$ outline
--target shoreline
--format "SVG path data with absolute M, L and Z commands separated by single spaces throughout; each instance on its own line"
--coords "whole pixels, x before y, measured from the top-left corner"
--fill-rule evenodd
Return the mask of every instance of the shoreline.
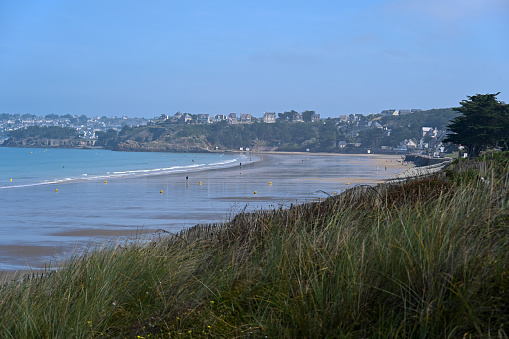
M 241 173 L 238 166 L 216 169 L 209 169 L 193 172 L 188 183 L 184 183 L 182 177 L 186 173 L 159 174 L 142 177 L 127 177 L 112 179 L 108 182 L 116 186 L 131 185 L 139 185 L 146 182 L 152 184 L 167 181 L 179 185 L 185 184 L 187 190 L 191 191 L 214 185 L 220 188 L 226 185 L 234 185 L 237 181 L 239 189 L 230 193 L 219 191 L 214 196 L 207 198 L 214 205 L 232 206 L 226 211 L 220 211 L 211 216 L 199 215 L 195 222 L 193 216 L 196 212 L 186 213 L 189 226 L 182 229 L 205 223 L 199 218 L 203 218 L 213 224 L 219 216 L 223 222 L 240 212 L 242 205 L 256 206 L 260 204 L 266 206 L 273 201 L 273 205 L 287 207 L 291 204 L 307 202 L 324 198 L 323 194 L 318 193 L 324 186 L 331 195 L 361 184 L 371 185 L 381 183 L 409 168 L 399 161 L 400 156 L 371 154 L 355 155 L 311 153 L 265 152 L 250 152 L 253 156 L 260 157 L 258 161 L 242 163 Z M 81 239 L 80 243 L 89 243 L 93 239 L 103 242 L 113 241 L 118 237 L 139 235 L 141 231 L 147 237 L 157 236 L 156 231 L 161 228 L 166 233 L 165 227 L 146 225 L 135 230 L 122 227 L 89 228 L 79 225 L 83 228 L 52 231 L 50 235 L 64 239 Z M 8 251 L 12 253 L 16 252 L 19 257 L 35 258 L 39 252 L 49 255 L 56 254 L 60 250 L 51 246 L 27 245 L 14 245 Z M 339 159 L 344 158 L 349 160 L 348 164 L 353 167 L 373 168 L 372 175 L 365 177 L 360 176 L 355 173 L 345 178 L 340 167 L 337 176 L 334 171 L 343 162 L 336 162 L 334 155 Z M 100 190 L 105 187 L 101 182 L 89 183 Z M 165 216 L 155 218 L 156 223 L 160 220 L 163 224 L 167 221 Z M 288 187 L 290 193 L 279 193 L 282 187 Z M 16 272 L 17 271 L 8 269 L 0 272 L 0 277 L 6 272 Z M 0 246 L 0 253 L 5 253 L 7 248 Z M 34 265 L 34 269 L 39 270 L 45 267 Z M 82 183 L 65 183 L 74 186 L 83 184 Z M 70 246 L 59 248 L 65 252 Z M 299 187 L 297 191 L 292 192 L 292 187 Z M 377 165 L 381 171 L 375 172 Z M 307 191 L 305 196 L 301 196 L 303 191 Z M 247 187 L 248 193 L 241 189 Z M 252 194 L 256 189 L 259 194 Z M 269 181 L 275 182 L 269 186 Z

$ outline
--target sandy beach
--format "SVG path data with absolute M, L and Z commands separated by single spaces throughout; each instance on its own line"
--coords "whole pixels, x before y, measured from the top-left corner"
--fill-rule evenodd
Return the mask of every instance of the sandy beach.
M 412 164 L 402 164 L 400 155 L 386 155 L 364 154 L 358 155 L 266 152 L 249 154 L 253 160 L 230 168 L 164 175 L 127 178 L 109 180 L 107 186 L 100 182 L 82 182 L 62 184 L 57 197 L 52 189 L 36 187 L 22 191 L 25 199 L 29 192 L 35 206 L 49 197 L 53 200 L 50 210 L 34 212 L 33 222 L 25 227 L 27 232 L 15 235 L 0 244 L 0 258 L 1 270 L 11 271 L 29 267 L 36 269 L 44 268 L 48 261 L 56 262 L 70 253 L 104 241 L 121 241 L 134 236 L 156 236 L 161 232 L 176 232 L 199 223 L 210 223 L 227 221 L 240 211 L 250 211 L 279 207 L 287 208 L 291 204 L 316 200 L 340 193 L 350 187 L 362 184 L 375 184 L 406 171 Z M 15 201 L 18 197 L 14 196 L 7 199 Z M 13 189 L 8 194 L 17 194 Z

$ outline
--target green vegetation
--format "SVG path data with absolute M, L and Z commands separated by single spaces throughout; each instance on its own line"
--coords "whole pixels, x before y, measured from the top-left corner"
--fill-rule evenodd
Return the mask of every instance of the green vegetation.
M 303 122 L 292 122 L 293 117 L 299 112 L 293 111 L 280 113 L 276 123 L 229 124 L 225 122 L 210 124 L 177 124 L 169 122 L 161 122 L 154 126 L 143 126 L 131 128 L 125 128 L 117 135 L 110 131 L 106 134 L 102 133 L 96 145 L 108 147 L 115 149 L 135 149 L 146 148 L 150 150 L 176 149 L 185 145 L 203 150 L 209 149 L 234 150 L 248 147 L 252 149 L 276 149 L 280 151 L 343 152 L 365 152 L 366 148 L 378 149 L 382 146 L 396 146 L 405 139 L 420 140 L 423 126 L 434 127 L 445 130 L 446 125 L 458 114 L 451 109 L 436 109 L 402 116 L 379 117 L 369 116 L 391 129 L 390 134 L 381 128 L 367 127 L 368 118 L 364 117 L 358 121 L 342 122 L 337 119 L 328 119 L 316 122 L 310 122 L 313 111 L 302 112 Z M 350 143 L 346 148 L 341 149 L 337 146 L 341 140 Z M 354 142 L 360 143 L 361 147 L 353 147 Z
M 137 244 L 113 245 L 70 260 L 65 267 L 51 274 L 8 284 L 0 288 L 0 330 L 5 338 L 32 337 L 161 337 L 267 337 L 271 338 L 368 337 L 507 337 L 509 318 L 509 194 L 509 153 L 496 153 L 479 159 L 459 161 L 442 174 L 397 185 L 360 186 L 321 202 L 250 214 L 242 213 L 226 224 L 211 226 L 198 226 L 175 236 L 160 239 L 149 245 Z M 460 174 L 466 170 L 475 170 L 479 176 L 463 181 Z
M 449 135 L 445 141 L 465 145 L 468 150 L 468 155 L 472 157 L 478 156 L 480 152 L 490 148 L 500 148 L 504 150 L 509 149 L 509 105 L 495 99 L 499 93 L 494 94 L 478 94 L 474 96 L 468 96 L 469 100 L 463 100 L 460 107 L 453 109 L 462 114 L 454 119 L 448 127 L 454 134 Z
M 217 147 L 221 149 L 237 150 L 241 147 L 248 147 L 253 148 L 258 147 L 277 148 L 284 151 L 304 151 L 308 148 L 312 151 L 329 152 L 337 150 L 337 145 L 340 135 L 333 120 L 330 119 L 324 122 L 308 123 L 296 123 L 282 122 L 273 124 L 259 123 L 233 125 L 225 123 L 184 125 L 161 124 L 153 126 L 146 126 L 131 128 L 124 127 L 119 134 L 112 130 L 105 133 L 98 133 L 98 140 L 96 145 L 115 147 L 129 142 L 148 143 L 156 141 L 179 145 L 186 144 L 199 143 L 202 149 L 213 149 Z
M 48 114 L 45 119 L 68 119 L 67 123 L 87 126 L 89 136 L 93 129 L 97 137 L 96 145 L 115 150 L 150 151 L 203 151 L 216 149 L 223 150 L 237 150 L 242 148 L 265 150 L 327 152 L 365 153 L 367 149 L 379 149 L 383 146 L 395 147 L 407 138 L 418 142 L 422 135 L 422 127 L 433 127 L 443 131 L 452 118 L 459 114 L 451 109 L 435 109 L 401 116 L 391 116 L 383 117 L 376 115 L 365 116 L 359 115 L 350 115 L 350 121 L 329 118 L 324 120 L 312 122 L 314 111 L 305 111 L 300 114 L 294 110 L 278 114 L 277 122 L 270 124 L 258 122 L 254 117 L 251 124 L 230 124 L 226 122 L 209 124 L 183 124 L 174 119 L 158 122 L 154 124 L 135 127 L 128 127 L 123 120 L 119 121 L 125 125 L 119 133 L 114 129 L 107 129 L 102 125 L 113 123 L 118 127 L 118 119 L 103 117 L 90 120 L 84 115 L 79 116 Z M 28 132 L 27 130 L 10 132 L 11 139 L 5 143 L 13 147 Z M 59 127 L 52 127 L 51 136 L 59 137 L 67 132 L 59 131 Z M 347 146 L 339 149 L 340 140 L 346 142 Z M 14 118 L 14 116 L 4 114 L 0 117 Z M 424 141 L 431 142 L 431 136 L 427 136 Z M 5 126 L 12 128 L 12 124 L 6 122 Z M 31 138 L 40 138 L 37 132 Z M 295 120 L 301 115 L 303 122 Z M 369 126 L 370 121 L 378 124 Z
M 413 134 L 420 135 L 422 127 L 435 127 L 441 130 L 445 130 L 452 119 L 458 116 L 458 113 L 451 108 L 443 108 L 441 109 L 432 109 L 415 113 L 396 116 L 386 116 L 381 118 L 380 121 L 383 125 L 386 125 L 392 128 L 395 127 L 404 127 L 411 128 Z
M 29 126 L 28 128 L 15 130 L 10 132 L 10 137 L 14 139 L 18 139 L 33 138 L 42 139 L 46 138 L 53 139 L 73 139 L 78 138 L 78 132 L 75 128 L 52 126 L 45 127 L 33 126 Z

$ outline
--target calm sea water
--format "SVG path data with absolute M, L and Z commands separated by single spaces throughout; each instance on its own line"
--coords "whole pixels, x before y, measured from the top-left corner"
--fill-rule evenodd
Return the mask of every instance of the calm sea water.
M 369 182 L 392 176 L 402 170 L 379 171 L 366 157 L 311 156 L 228 154 L 133 153 L 99 150 L 0 148 L 0 270 L 10 270 L 31 267 L 44 267 L 44 263 L 53 258 L 57 260 L 73 251 L 88 246 L 90 242 L 124 238 L 127 232 L 147 231 L 153 235 L 156 230 L 175 232 L 195 224 L 225 221 L 240 211 L 283 206 L 325 197 L 346 189 L 348 178 L 355 178 Z
M 0 148 L 0 189 L 60 183 L 72 181 L 94 180 L 149 175 L 175 173 L 209 168 L 220 168 L 232 166 L 247 157 L 243 155 L 213 154 L 156 153 L 146 152 L 115 152 L 104 150 L 48 149 L 29 148 Z

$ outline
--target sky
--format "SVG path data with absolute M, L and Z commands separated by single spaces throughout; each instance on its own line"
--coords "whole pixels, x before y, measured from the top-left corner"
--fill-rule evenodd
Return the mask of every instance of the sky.
M 311 1 L 288 0 L 173 0 L 161 1 L 97 0 L 56 0 L 16 1 L 0 0 L 0 113 L 45 115 L 50 113 L 95 116 L 123 116 L 152 118 L 161 114 L 172 115 L 177 112 L 218 114 L 247 113 L 260 117 L 265 112 L 274 112 L 314 110 L 323 117 L 337 117 L 342 114 L 371 114 L 386 109 L 425 109 L 455 107 L 470 95 L 500 92 L 498 99 L 509 103 L 509 0 L 368 0 L 354 1 L 320 0 Z

